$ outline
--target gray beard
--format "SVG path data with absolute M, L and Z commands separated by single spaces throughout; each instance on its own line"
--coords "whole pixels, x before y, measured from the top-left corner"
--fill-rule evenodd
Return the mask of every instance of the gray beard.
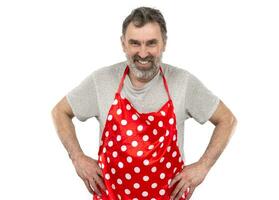
M 137 79 L 142 80 L 146 80 L 146 81 L 150 80 L 156 75 L 161 64 L 162 56 L 162 54 L 159 58 L 155 59 L 154 63 L 153 63 L 149 69 L 143 70 L 139 68 L 138 67 L 133 61 L 132 58 L 130 59 L 127 54 L 126 56 L 129 67 L 129 70 L 135 75 Z

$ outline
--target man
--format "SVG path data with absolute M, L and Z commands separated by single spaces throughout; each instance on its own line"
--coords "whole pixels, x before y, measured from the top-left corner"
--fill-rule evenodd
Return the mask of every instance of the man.
M 69 92 L 52 110 L 53 121 L 60 139 L 67 151 L 78 174 L 85 184 L 89 192 L 99 195 L 103 199 L 132 199 L 133 194 L 135 199 L 150 198 L 155 189 L 141 190 L 141 193 L 136 193 L 143 187 L 147 188 L 149 184 L 153 188 L 159 188 L 154 199 L 170 197 L 172 199 L 190 199 L 195 189 L 204 179 L 209 171 L 225 148 L 236 126 L 236 119 L 232 113 L 221 100 L 210 91 L 193 75 L 184 69 L 172 66 L 161 62 L 162 55 L 165 50 L 167 39 L 167 32 L 165 20 L 159 10 L 146 7 L 141 7 L 132 11 L 123 23 L 121 41 L 123 50 L 127 57 L 127 61 L 98 69 L 91 74 L 76 87 Z M 148 156 L 150 160 L 144 160 L 142 167 L 149 167 L 152 163 L 158 165 L 161 171 L 160 177 L 163 184 L 165 175 L 173 176 L 167 181 L 170 190 L 166 189 L 166 185 L 161 184 L 162 189 L 156 184 L 151 184 L 148 176 L 144 176 L 143 186 L 137 183 L 133 182 L 133 191 L 127 188 L 120 191 L 120 187 L 127 187 L 132 184 L 122 184 L 122 181 L 136 181 L 136 174 L 126 173 L 124 179 L 110 177 L 115 176 L 115 170 L 127 170 L 131 167 L 122 168 L 124 163 L 119 161 L 117 167 L 116 162 L 110 162 L 111 159 L 122 159 L 111 153 L 118 153 L 109 148 L 119 148 L 118 155 L 131 155 L 135 148 L 151 141 L 151 137 L 156 138 L 160 133 L 166 136 L 158 138 L 153 141 L 156 147 L 161 155 L 157 158 L 158 154 L 146 155 L 144 150 L 140 155 L 130 157 L 132 162 L 124 164 L 132 164 L 141 159 L 142 154 Z M 201 124 L 209 120 L 215 127 L 207 149 L 197 162 L 183 166 L 184 157 L 183 144 L 184 121 L 191 117 Z M 100 138 L 99 157 L 98 161 L 87 156 L 83 152 L 76 137 L 75 129 L 71 119 L 75 116 L 81 121 L 85 121 L 89 118 L 96 117 L 100 124 Z M 131 140 L 131 146 L 125 146 L 118 134 L 123 134 L 128 145 L 128 138 L 137 138 L 142 130 L 147 130 L 139 146 L 137 141 Z M 139 118 L 145 119 L 146 124 L 140 128 L 137 124 L 137 134 L 132 135 L 125 127 L 134 125 Z M 171 149 L 164 144 L 163 139 L 170 141 L 173 156 L 164 156 Z M 178 173 L 176 166 L 172 173 L 166 174 L 174 162 L 182 168 Z M 153 123 L 154 118 L 151 114 L 163 120 L 157 124 Z M 127 122 L 124 118 L 132 112 L 136 113 Z M 154 151 L 154 145 L 149 143 L 147 151 Z M 155 132 L 148 127 L 157 127 Z M 178 160 L 165 161 L 173 157 Z M 179 148 L 177 157 L 177 151 L 172 150 L 176 147 Z M 119 177 L 123 171 L 116 173 Z M 110 124 L 112 119 L 116 124 Z M 120 96 L 116 95 L 118 90 Z

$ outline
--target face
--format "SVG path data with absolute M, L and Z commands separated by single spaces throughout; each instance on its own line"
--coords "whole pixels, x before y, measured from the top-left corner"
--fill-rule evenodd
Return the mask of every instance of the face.
M 130 23 L 127 28 L 125 35 L 121 37 L 121 39 L 123 50 L 126 55 L 130 71 L 135 75 L 137 79 L 142 80 L 150 80 L 158 71 L 161 64 L 162 54 L 165 49 L 165 43 L 164 43 L 159 24 L 156 22 L 151 23 L 147 23 L 142 27 L 137 27 Z

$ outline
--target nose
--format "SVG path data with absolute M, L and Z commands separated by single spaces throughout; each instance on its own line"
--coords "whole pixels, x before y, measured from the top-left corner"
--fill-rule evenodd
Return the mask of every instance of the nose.
M 142 58 L 146 58 L 149 54 L 145 46 L 143 45 L 142 45 L 138 53 L 138 55 Z

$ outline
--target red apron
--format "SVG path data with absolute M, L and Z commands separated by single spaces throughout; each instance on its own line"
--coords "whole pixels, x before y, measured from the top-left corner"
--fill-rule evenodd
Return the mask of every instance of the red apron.
M 98 163 L 104 175 L 103 181 L 108 191 L 99 190 L 103 193 L 100 197 L 94 192 L 93 200 L 99 199 L 106 200 L 140 200 L 144 199 L 153 200 L 169 200 L 172 192 L 178 183 L 168 189 L 171 179 L 183 169 L 184 165 L 177 143 L 176 117 L 174 111 L 174 107 L 168 89 L 167 83 L 161 68 L 160 69 L 169 100 L 156 112 L 140 113 L 134 108 L 127 98 L 122 98 L 120 94 L 124 81 L 125 77 L 128 73 L 130 67 L 126 67 L 113 102 L 110 108 L 102 135 L 100 147 L 98 153 Z M 186 198 L 188 192 L 186 191 L 180 199 L 181 200 Z

